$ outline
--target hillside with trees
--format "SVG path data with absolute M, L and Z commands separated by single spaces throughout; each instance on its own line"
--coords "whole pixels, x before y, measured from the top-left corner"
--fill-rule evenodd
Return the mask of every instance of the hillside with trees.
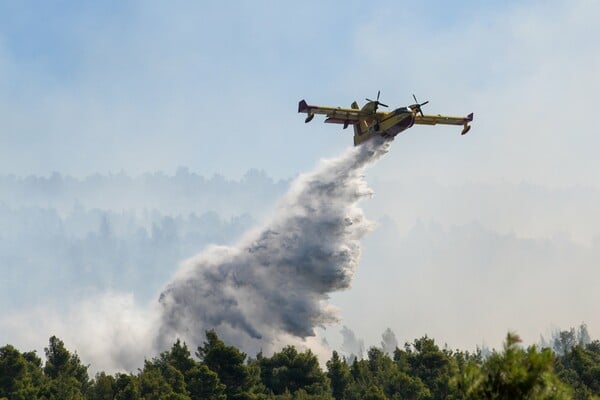
M 59 309 L 79 301 L 91 292 L 133 291 L 141 302 L 155 300 L 156 294 L 176 270 L 181 261 L 198 253 L 209 244 L 227 245 L 236 241 L 271 209 L 288 187 L 290 181 L 275 181 L 264 172 L 252 169 L 238 180 L 231 180 L 219 175 L 207 178 L 180 167 L 173 176 L 158 172 L 132 176 L 125 174 L 97 174 L 83 178 L 54 173 L 47 177 L 0 175 L 0 305 L 9 311 L 26 309 L 51 302 Z
M 146 361 L 136 372 L 109 374 L 100 371 L 91 378 L 87 365 L 57 337 L 51 337 L 43 360 L 34 352 L 22 352 L 10 345 L 0 347 L 0 399 L 17 400 L 43 399 L 48 400 L 137 400 L 316 399 L 376 400 L 393 399 L 578 399 L 598 399 L 600 395 L 600 340 L 590 340 L 583 324 L 581 329 L 558 332 L 551 341 L 552 348 L 535 345 L 524 347 L 515 333 L 509 333 L 501 350 L 475 353 L 442 348 L 432 339 L 426 336 L 396 348 L 390 354 L 382 348 L 371 347 L 364 358 L 342 356 L 335 350 L 323 369 L 314 353 L 288 346 L 268 357 L 260 353 L 253 358 L 238 349 L 223 342 L 214 331 L 206 331 L 206 341 L 192 350 L 178 339 L 168 351 Z

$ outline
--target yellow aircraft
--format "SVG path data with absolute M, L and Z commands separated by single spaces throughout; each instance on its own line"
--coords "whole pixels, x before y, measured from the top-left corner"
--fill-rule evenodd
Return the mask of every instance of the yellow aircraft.
M 313 119 L 315 114 L 322 114 L 326 115 L 325 123 L 343 124 L 344 130 L 351 124 L 354 128 L 354 145 L 356 146 L 376 136 L 380 136 L 391 139 L 401 132 L 411 127 L 415 124 L 424 125 L 434 125 L 438 124 L 451 125 L 463 125 L 462 135 L 466 134 L 471 128 L 470 123 L 473 119 L 473 112 L 465 117 L 454 117 L 438 115 L 424 115 L 421 108 L 429 102 L 419 103 L 414 95 L 415 104 L 398 108 L 390 112 L 377 112 L 378 106 L 389 107 L 379 101 L 380 91 L 378 92 L 376 101 L 366 98 L 367 102 L 361 109 L 356 101 L 352 103 L 351 108 L 327 107 L 308 105 L 304 99 L 299 102 L 298 112 L 308 114 L 305 120 L 306 124 Z

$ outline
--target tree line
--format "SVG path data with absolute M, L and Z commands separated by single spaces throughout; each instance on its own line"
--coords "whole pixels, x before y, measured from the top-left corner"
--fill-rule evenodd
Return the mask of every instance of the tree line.
M 95 174 L 81 178 L 65 175 L 55 172 L 48 176 L 30 176 L 22 177 L 0 174 L 0 191 L 3 195 L 2 203 L 11 208 L 23 208 L 38 207 L 55 209 L 61 214 L 68 213 L 75 207 L 116 211 L 131 210 L 156 209 L 172 215 L 208 211 L 213 211 L 223 215 L 237 215 L 245 213 L 257 214 L 261 210 L 269 209 L 275 202 L 289 187 L 290 180 L 275 180 L 261 170 L 251 169 L 238 179 L 230 179 L 217 174 L 209 178 L 195 173 L 184 167 L 179 167 L 173 176 L 163 172 L 147 173 L 135 176 L 121 172 L 114 174 Z
M 252 359 L 237 348 L 223 342 L 213 330 L 206 331 L 206 341 L 192 353 L 186 344 L 177 340 L 168 351 L 146 361 L 136 373 L 117 373 L 113 375 L 101 372 L 92 377 L 76 353 L 69 351 L 58 337 L 52 336 L 45 350 L 45 362 L 34 352 L 21 352 L 9 344 L 0 348 L 0 400 L 19 400 L 200 400 L 254 399 L 259 400 L 327 399 L 366 400 L 401 399 L 600 399 L 600 340 L 586 340 L 573 329 L 556 334 L 551 347 L 522 346 L 517 334 L 509 333 L 501 350 L 469 352 L 440 348 L 433 339 L 426 336 L 396 348 L 389 355 L 382 348 L 370 347 L 365 358 L 343 357 L 334 350 L 324 369 L 310 350 L 300 351 L 291 345 L 268 357 L 260 353 Z

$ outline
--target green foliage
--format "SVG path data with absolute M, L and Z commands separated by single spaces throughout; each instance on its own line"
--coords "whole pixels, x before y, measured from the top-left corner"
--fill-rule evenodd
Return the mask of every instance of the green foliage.
M 227 398 L 225 392 L 226 387 L 221 383 L 217 374 L 209 369 L 207 366 L 202 364 L 203 365 L 194 366 L 190 371 L 188 377 L 188 390 L 190 393 L 190 398 L 193 400 L 224 400 Z
M 74 379 L 81 389 L 85 389 L 89 382 L 89 377 L 87 371 L 88 367 L 83 365 L 76 353 L 72 354 L 67 350 L 63 342 L 54 335 L 49 340 L 49 346 L 45 349 L 46 359 L 46 363 L 44 367 L 44 373 L 49 377 L 53 379 L 63 376 Z
M 139 377 L 140 383 L 140 391 L 141 395 L 144 400 L 189 400 L 190 398 L 186 395 L 183 383 L 183 375 L 173 367 L 169 365 L 163 370 L 148 362 L 147 362 Z
M 461 389 L 465 399 L 496 399 L 500 400 L 519 399 L 529 399 L 533 400 L 544 399 L 571 399 L 571 394 L 567 386 L 561 382 L 553 369 L 554 355 L 549 349 L 537 350 L 536 346 L 531 346 L 525 350 L 519 347 L 520 339 L 516 334 L 508 333 L 502 354 L 495 352 L 480 366 L 474 363 L 470 364 L 459 378 L 458 385 Z
M 486 359 L 479 353 L 455 352 L 439 348 L 434 341 L 426 336 L 395 350 L 393 358 L 380 348 L 369 348 L 366 359 L 355 359 L 350 366 L 335 350 L 327 364 L 327 371 L 323 372 L 315 355 L 309 350 L 301 352 L 290 345 L 268 357 L 259 354 L 256 359 L 248 359 L 237 347 L 226 345 L 213 330 L 206 333 L 206 342 L 198 348 L 197 359 L 193 358 L 186 344 L 178 340 L 169 350 L 150 360 L 135 374 L 118 373 L 112 376 L 100 371 L 90 382 L 87 372 L 88 367 L 83 365 L 76 354 L 69 352 L 61 340 L 52 336 L 45 351 L 45 363 L 33 352 L 21 353 L 10 344 L 0 348 L 0 400 L 218 400 L 241 399 L 270 400 L 313 400 L 317 399 L 356 400 L 371 399 L 410 400 L 451 399 L 459 400 L 482 399 L 555 399 L 600 400 L 600 342 L 591 340 L 585 328 L 556 335 L 554 343 L 565 353 L 558 355 L 548 348 L 540 350 L 535 346 L 524 348 L 519 345 L 520 339 L 514 334 L 508 334 L 502 352 L 493 352 Z
M 163 372 L 168 365 L 178 371 L 183 378 L 183 382 L 175 381 L 178 393 L 183 393 L 182 388 L 179 388 L 183 383 L 187 389 L 187 392 L 191 400 L 203 399 L 210 400 L 226 400 L 225 389 L 227 388 L 221 383 L 217 373 L 211 370 L 204 364 L 199 363 L 193 359 L 187 345 L 178 339 L 169 352 L 162 353 L 157 363 L 163 366 Z
M 66 348 L 63 341 L 54 336 L 49 339 L 49 346 L 45 348 L 46 360 L 43 370 L 44 374 L 48 379 L 48 384 L 41 390 L 42 396 L 50 400 L 74 400 L 83 399 L 90 383 L 87 371 L 88 367 L 83 365 L 76 353 L 71 354 Z
M 228 399 L 241 399 L 248 398 L 254 383 L 249 369 L 244 363 L 246 358 L 246 354 L 239 351 L 236 347 L 227 345 L 219 338 L 214 330 L 206 331 L 206 336 L 207 340 L 203 346 L 199 346 L 196 354 L 201 361 L 212 371 L 216 373 L 221 383 L 225 384 L 225 392 Z
M 133 375 L 123 374 L 117 374 L 115 377 L 115 400 L 141 400 L 141 393 L 139 381 L 138 377 Z
M 17 350 L 11 344 L 0 348 L 0 398 L 5 397 L 12 400 L 28 400 L 36 397 L 39 389 L 35 384 L 37 380 L 39 385 L 39 380 L 36 379 L 32 370 L 35 366 L 29 361 Z
M 288 392 L 292 394 L 302 390 L 309 395 L 315 395 L 326 396 L 329 392 L 329 382 L 326 376 L 321 369 L 317 357 L 309 350 L 301 353 L 291 346 L 287 346 L 280 352 L 276 353 L 270 358 L 260 357 L 257 362 L 260 367 L 260 376 L 264 384 L 268 390 L 277 395 Z
M 60 374 L 55 378 L 50 380 L 43 393 L 43 398 L 50 400 L 81 400 L 85 398 L 81 390 L 80 385 L 76 378 L 64 374 Z
M 381 387 L 373 384 L 361 391 L 361 393 L 360 398 L 366 400 L 386 400 L 388 399 L 385 395 Z
M 431 396 L 436 399 L 445 399 L 453 396 L 454 390 L 452 386 L 452 378 L 458 373 L 458 366 L 450 351 L 442 351 L 436 344 L 434 340 L 426 336 L 414 341 L 412 346 L 406 345 L 404 350 L 405 354 L 396 354 L 397 359 L 404 360 L 409 375 L 419 378 L 431 392 Z
M 115 378 L 102 372 L 97 374 L 93 382 L 92 383 L 87 397 L 91 400 L 113 400 L 115 396 L 116 388 L 116 382 Z
M 331 384 L 331 389 L 333 396 L 336 400 L 344 399 L 347 391 L 351 382 L 350 370 L 345 361 L 339 357 L 337 351 L 333 351 L 332 358 L 326 363 L 328 371 L 327 374 Z
M 419 377 L 409 375 L 408 353 L 397 350 L 393 360 L 380 349 L 372 347 L 367 351 L 368 359 L 354 361 L 351 368 L 351 375 L 353 380 L 344 398 L 349 399 L 379 398 L 400 399 L 431 399 L 431 392 Z
M 168 364 L 172 366 L 176 369 L 183 374 L 184 377 L 188 375 L 197 365 L 196 361 L 192 358 L 189 350 L 186 344 L 177 339 L 177 340 L 172 346 L 170 351 L 162 353 L 160 357 L 161 362 Z
M 600 344 L 598 341 L 589 343 L 584 347 L 580 345 L 576 345 L 566 352 L 563 356 L 558 358 L 556 362 L 556 369 L 560 378 L 574 388 L 574 398 L 578 400 L 591 398 L 591 396 L 600 396 Z

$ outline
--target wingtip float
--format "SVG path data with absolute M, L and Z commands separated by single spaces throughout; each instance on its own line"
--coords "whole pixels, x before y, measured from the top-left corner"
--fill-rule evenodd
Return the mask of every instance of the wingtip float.
M 466 134 L 471 128 L 470 124 L 473 120 L 473 112 L 465 117 L 456 117 L 439 115 L 428 115 L 423 113 L 421 107 L 428 104 L 428 100 L 420 104 L 413 94 L 415 103 L 407 106 L 398 108 L 392 111 L 386 112 L 377 111 L 379 107 L 389 107 L 379 101 L 380 92 L 378 92 L 376 100 L 366 99 L 367 102 L 361 109 L 356 101 L 352 103 L 351 108 L 319 106 L 310 105 L 304 100 L 299 101 L 298 112 L 307 114 L 305 123 L 310 122 L 316 114 L 322 114 L 326 116 L 325 123 L 331 123 L 342 124 L 345 130 L 351 124 L 354 128 L 354 146 L 359 145 L 376 136 L 381 136 L 385 138 L 391 138 L 414 125 L 463 125 L 461 135 Z

